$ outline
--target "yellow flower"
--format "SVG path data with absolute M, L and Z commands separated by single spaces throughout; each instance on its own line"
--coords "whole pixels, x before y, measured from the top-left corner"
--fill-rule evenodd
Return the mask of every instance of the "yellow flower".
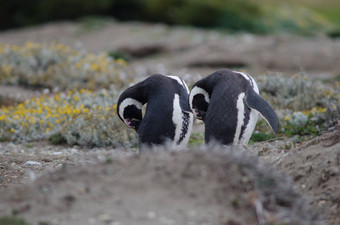
M 120 58 L 113 61 L 116 62 L 114 63 L 124 66 L 128 65 L 126 64 L 128 63 L 124 60 Z
M 16 132 L 15 131 L 14 128 L 11 128 L 10 131 L 12 133 Z
M 10 65 L 2 65 L 1 68 L 2 73 L 6 75 L 10 75 L 10 74 L 12 70 L 12 66 Z
M 58 103 L 60 100 L 60 95 L 58 94 L 57 93 L 54 97 L 54 98 Z
M 289 116 L 285 116 L 284 119 L 285 121 L 289 121 L 291 118 Z
M 73 109 L 73 113 L 76 114 L 80 113 L 80 110 L 78 109 Z
M 328 94 L 331 98 L 332 96 L 333 98 L 334 94 L 332 90 L 329 90 Z
M 83 111 L 84 113 L 88 113 L 89 112 L 89 108 L 84 108 Z
M 324 108 L 320 107 L 319 109 L 318 107 L 318 112 L 325 113 L 326 112 L 326 108 Z
M 91 63 L 91 67 L 94 71 L 98 71 L 99 70 L 99 66 L 95 63 Z
M 73 98 L 75 101 L 79 101 L 79 96 L 78 95 L 74 95 Z

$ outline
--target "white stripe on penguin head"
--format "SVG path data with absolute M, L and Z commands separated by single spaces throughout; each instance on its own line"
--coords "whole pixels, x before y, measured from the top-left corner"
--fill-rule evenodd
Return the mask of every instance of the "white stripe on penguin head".
M 180 85 L 184 87 L 188 94 L 189 94 L 189 89 L 187 85 L 184 81 L 184 80 L 178 77 L 179 76 L 168 75 L 164 75 L 166 76 L 177 81 Z
M 256 93 L 259 94 L 259 89 L 256 82 L 255 81 L 250 75 L 242 72 L 236 71 L 232 71 L 239 74 L 245 78 L 247 80 L 248 80 Z
M 125 98 L 127 99 L 124 99 L 121 103 L 119 107 L 119 114 L 122 119 L 124 119 L 123 113 L 124 115 L 124 110 L 127 106 L 134 105 L 139 109 L 142 109 L 142 103 L 134 99 L 130 98 Z
M 194 96 L 199 94 L 203 94 L 206 102 L 209 103 L 210 101 L 209 95 L 208 92 L 201 88 L 197 86 L 195 86 L 191 91 L 189 97 L 189 104 L 192 111 L 193 109 L 193 100 Z

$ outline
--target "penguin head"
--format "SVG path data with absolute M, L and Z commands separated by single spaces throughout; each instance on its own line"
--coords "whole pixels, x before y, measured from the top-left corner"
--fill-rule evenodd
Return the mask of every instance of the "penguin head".
M 196 118 L 200 120 L 204 120 L 207 112 L 209 103 L 205 100 L 203 95 L 201 94 L 197 94 L 197 95 L 193 97 L 192 108 L 192 110 Z
M 200 87 L 196 86 L 194 86 L 190 93 L 189 98 L 189 104 L 192 111 L 197 119 L 202 120 L 204 121 L 205 119 L 206 113 L 207 113 L 210 100 L 209 94 L 207 91 Z
M 134 99 L 130 98 L 126 98 L 126 99 L 119 101 L 118 100 L 118 104 L 117 109 L 119 118 L 125 123 L 128 128 L 134 129 L 137 131 L 139 127 L 140 123 L 142 119 L 142 103 Z

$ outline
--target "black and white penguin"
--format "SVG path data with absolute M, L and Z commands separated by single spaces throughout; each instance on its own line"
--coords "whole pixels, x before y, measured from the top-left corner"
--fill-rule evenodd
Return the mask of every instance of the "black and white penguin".
M 171 76 L 155 74 L 125 90 L 120 96 L 117 105 L 117 113 L 119 117 L 128 127 L 136 130 L 139 138 L 140 152 L 143 151 L 144 147 L 149 147 L 154 145 L 171 144 L 184 146 L 188 143 L 191 132 L 193 121 L 193 115 L 190 108 L 188 99 L 189 97 L 189 90 L 185 82 L 180 78 L 176 76 Z M 142 114 L 142 106 L 147 103 L 144 118 Z
M 233 71 L 227 69 L 223 69 L 215 72 L 195 83 L 189 95 L 189 101 L 190 107 L 197 119 L 204 120 L 205 128 L 205 142 L 216 141 L 224 145 L 247 145 L 257 123 L 258 111 L 271 127 L 276 134 L 279 129 L 279 121 L 275 112 L 268 102 L 260 96 L 258 87 L 254 79 L 249 75 L 245 73 Z

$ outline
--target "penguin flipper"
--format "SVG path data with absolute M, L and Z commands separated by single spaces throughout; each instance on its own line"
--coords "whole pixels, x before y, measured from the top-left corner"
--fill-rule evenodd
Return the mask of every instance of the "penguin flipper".
M 249 107 L 258 111 L 271 127 L 275 134 L 278 132 L 279 128 L 279 120 L 274 110 L 269 103 L 253 90 L 253 88 L 249 87 L 246 94 L 246 102 L 248 106 Z

